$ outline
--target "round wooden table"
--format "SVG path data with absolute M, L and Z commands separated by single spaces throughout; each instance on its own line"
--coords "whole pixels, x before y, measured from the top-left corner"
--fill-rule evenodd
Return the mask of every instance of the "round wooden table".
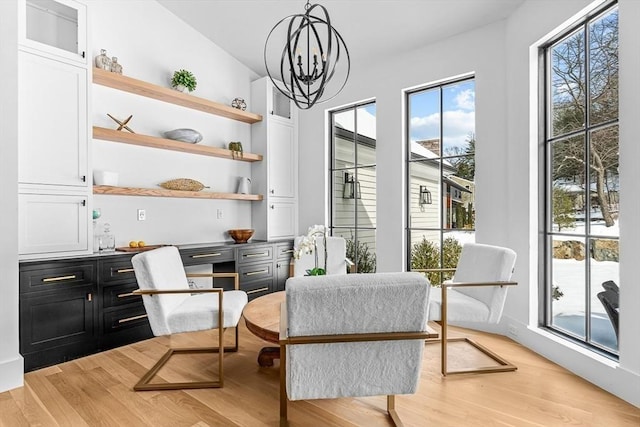
M 285 299 L 285 292 L 281 291 L 262 296 L 255 299 L 248 303 L 243 312 L 244 319 L 248 330 L 261 339 L 278 345 L 279 341 L 280 308 Z M 273 359 L 280 359 L 280 347 L 263 347 L 258 354 L 258 366 L 265 367 L 273 366 Z

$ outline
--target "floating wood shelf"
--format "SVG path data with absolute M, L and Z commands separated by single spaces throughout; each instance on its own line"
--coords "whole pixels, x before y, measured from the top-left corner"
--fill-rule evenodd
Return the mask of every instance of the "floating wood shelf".
M 102 186 L 93 186 L 93 194 L 133 196 L 165 197 L 184 198 L 220 199 L 251 201 L 259 201 L 263 200 L 263 195 L 245 194 L 227 193 L 200 191 L 185 191 L 161 189 L 149 188 L 121 187 Z
M 140 134 L 136 134 L 124 131 L 120 131 L 99 127 L 93 127 L 93 138 L 103 140 L 168 150 L 177 151 L 195 154 L 222 158 L 248 162 L 262 161 L 264 156 L 246 152 L 242 156 L 238 155 L 227 149 L 188 143 L 156 137 Z
M 222 104 L 192 95 L 183 93 L 172 89 L 97 68 L 93 68 L 93 82 L 105 86 L 174 104 L 215 115 L 220 116 L 250 124 L 262 121 L 261 115 L 241 110 Z

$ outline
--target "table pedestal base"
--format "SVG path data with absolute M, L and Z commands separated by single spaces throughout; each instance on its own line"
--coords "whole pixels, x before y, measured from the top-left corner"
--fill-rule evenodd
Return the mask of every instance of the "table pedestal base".
M 274 364 L 274 359 L 280 359 L 280 347 L 265 347 L 260 350 L 258 357 L 258 363 L 260 367 L 272 367 Z

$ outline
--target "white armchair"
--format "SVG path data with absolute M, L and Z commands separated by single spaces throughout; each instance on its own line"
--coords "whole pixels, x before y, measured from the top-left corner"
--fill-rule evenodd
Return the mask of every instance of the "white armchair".
M 433 288 L 429 303 L 429 320 L 441 321 L 442 364 L 441 369 L 443 376 L 448 374 L 513 371 L 517 368 L 493 352 L 468 338 L 447 338 L 447 323 L 468 322 L 477 322 L 493 324 L 500 322 L 506 298 L 508 287 L 518 283 L 510 281 L 517 255 L 512 249 L 482 244 L 464 244 L 456 269 L 426 269 L 421 272 L 433 272 L 456 271 L 451 281 L 446 281 L 439 289 Z M 451 371 L 447 369 L 447 343 L 453 341 L 466 341 L 496 361 L 499 366 L 489 366 Z
M 379 273 L 371 274 L 295 277 L 287 280 L 286 301 L 281 311 L 280 352 L 280 425 L 287 426 L 287 400 L 298 400 L 381 395 L 387 395 L 387 411 L 396 425 L 401 425 L 395 406 L 395 395 L 415 393 L 420 376 L 426 330 L 426 312 L 430 287 L 427 280 L 419 273 Z
M 135 391 L 148 390 L 162 390 L 196 388 L 218 388 L 223 386 L 223 351 L 238 351 L 238 331 L 237 326 L 248 299 L 246 293 L 239 290 L 238 273 L 217 273 L 192 275 L 198 277 L 233 278 L 235 290 L 225 291 L 221 288 L 190 289 L 180 255 L 177 248 L 169 246 L 137 254 L 131 258 L 139 288 L 133 293 L 141 295 L 153 333 L 157 336 L 211 329 L 218 329 L 218 346 L 180 349 L 170 349 L 141 379 L 134 387 Z M 218 381 L 164 383 L 149 383 L 174 353 L 219 353 Z M 231 347 L 224 347 L 224 329 L 235 327 L 235 344 Z

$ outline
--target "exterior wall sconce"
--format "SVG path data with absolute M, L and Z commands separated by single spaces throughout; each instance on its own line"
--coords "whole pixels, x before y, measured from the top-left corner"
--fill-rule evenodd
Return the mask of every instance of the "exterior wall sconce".
M 360 185 L 359 181 L 355 181 L 354 175 L 347 172 L 346 171 L 344 175 L 343 194 L 343 199 L 355 199 L 353 198 L 361 199 L 361 192 Z
M 428 204 L 432 204 L 432 197 L 431 193 L 428 189 L 427 186 L 421 185 L 420 184 L 419 197 L 419 205 L 422 206 Z

